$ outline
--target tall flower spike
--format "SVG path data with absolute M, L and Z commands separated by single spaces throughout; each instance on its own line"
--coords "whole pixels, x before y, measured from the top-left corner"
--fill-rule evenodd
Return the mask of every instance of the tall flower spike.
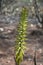
M 27 8 L 22 8 L 21 16 L 20 21 L 18 27 L 18 31 L 17 29 L 18 33 L 16 39 L 16 44 L 15 48 L 16 54 L 15 61 L 16 59 L 16 65 L 20 65 L 20 64 L 23 59 L 24 52 L 25 48 L 25 43 L 26 37 L 25 39 L 26 35 L 27 24 L 27 20 L 28 12 Z

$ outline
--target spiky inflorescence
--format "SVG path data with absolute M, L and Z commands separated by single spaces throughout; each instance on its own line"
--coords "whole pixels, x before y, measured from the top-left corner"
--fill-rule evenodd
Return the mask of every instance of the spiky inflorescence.
M 18 31 L 17 29 L 18 32 L 16 40 L 16 48 L 15 46 L 16 55 L 15 59 L 16 61 L 16 65 L 20 65 L 20 64 L 23 59 L 24 51 L 25 47 L 25 43 L 26 37 L 25 39 L 26 35 L 27 24 L 27 20 L 28 12 L 27 8 L 23 8 L 21 14 L 20 23 L 19 21 Z

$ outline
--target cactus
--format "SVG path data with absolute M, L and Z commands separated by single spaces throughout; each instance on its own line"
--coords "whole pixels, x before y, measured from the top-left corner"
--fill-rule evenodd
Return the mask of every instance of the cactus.
M 16 37 L 16 41 L 15 50 L 16 52 L 15 57 L 16 65 L 20 65 L 21 61 L 23 60 L 24 52 L 24 51 L 26 47 L 25 46 L 26 34 L 27 24 L 27 20 L 28 12 L 27 8 L 22 8 L 20 20 L 17 31 L 18 33 Z

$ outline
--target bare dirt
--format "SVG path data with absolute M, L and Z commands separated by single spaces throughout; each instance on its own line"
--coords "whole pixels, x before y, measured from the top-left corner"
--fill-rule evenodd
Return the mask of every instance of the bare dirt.
M 0 23 L 0 65 L 15 65 L 15 58 L 14 60 L 15 53 L 14 48 L 15 44 L 15 40 L 17 27 L 17 23 L 8 24 L 2 23 Z M 25 51 L 24 58 L 21 64 L 22 65 L 34 65 L 34 59 L 35 49 L 36 51 L 36 61 L 37 65 L 43 65 L 43 30 L 39 28 L 38 30 L 36 27 L 34 27 L 32 28 L 28 26 L 28 30 L 27 34 L 28 40 L 25 42 L 27 42 L 26 47 L 27 47 Z

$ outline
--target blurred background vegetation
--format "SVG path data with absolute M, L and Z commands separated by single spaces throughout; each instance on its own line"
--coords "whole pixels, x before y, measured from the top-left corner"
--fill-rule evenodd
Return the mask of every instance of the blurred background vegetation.
M 39 23 L 43 24 L 42 20 L 43 22 L 43 0 L 0 0 L 0 15 L 9 16 L 14 17 L 15 16 L 17 20 L 20 16 L 20 13 L 22 9 L 23 6 L 27 7 L 29 9 L 29 13 L 28 20 L 32 23 L 34 24 L 34 23 L 39 25 Z M 34 22 L 31 22 L 31 19 L 35 19 L 33 20 L 32 21 Z M 36 21 L 34 21 L 34 20 L 35 20 Z
M 29 9 L 29 7 L 32 8 L 30 7 L 34 5 L 34 1 L 38 2 L 37 3 L 38 9 L 39 9 L 43 10 L 43 9 L 41 9 L 43 6 L 43 0 L 0 0 L 0 12 L 6 15 L 14 15 L 15 14 L 15 10 L 18 10 L 15 8 L 20 8 L 20 7 L 24 6 L 28 6 Z M 21 9 L 19 9 L 19 10 L 20 10 Z M 42 11 L 41 12 L 42 14 Z

